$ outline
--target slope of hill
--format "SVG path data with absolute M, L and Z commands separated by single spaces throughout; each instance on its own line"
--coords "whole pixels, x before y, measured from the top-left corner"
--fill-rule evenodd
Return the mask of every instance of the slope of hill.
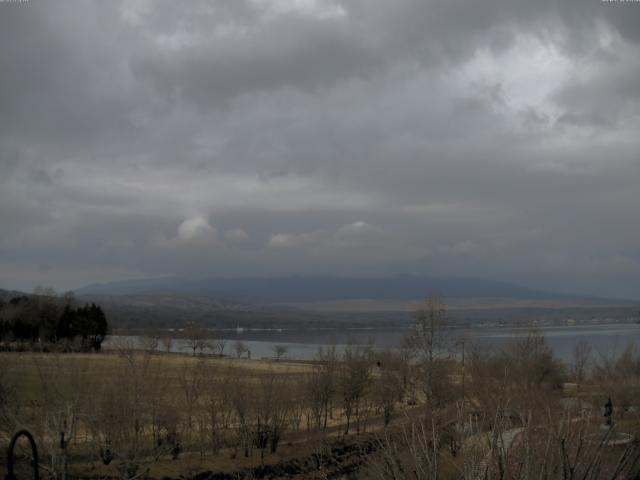
M 322 276 L 293 276 L 273 278 L 249 278 L 227 279 L 172 277 L 115 282 L 87 286 L 76 291 L 80 298 L 95 301 L 103 306 L 116 325 L 133 329 L 146 326 L 169 327 L 181 326 L 187 321 L 196 321 L 221 328 L 235 328 L 238 324 L 248 328 L 298 328 L 388 325 L 407 325 L 418 302 L 427 295 L 439 294 L 446 298 L 450 318 L 461 323 L 490 322 L 517 323 L 535 321 L 562 322 L 569 318 L 588 320 L 594 318 L 627 319 L 633 310 L 633 304 L 625 301 L 564 296 L 500 282 L 473 279 L 445 278 L 411 275 L 378 278 L 357 278 Z
M 381 298 L 344 298 L 351 294 L 372 295 L 381 290 L 364 290 L 363 285 L 349 289 L 348 282 L 344 282 L 343 298 L 331 300 L 297 301 L 261 303 L 256 300 L 322 297 L 326 292 L 313 296 L 301 289 L 289 297 L 284 290 L 290 283 L 285 280 L 278 282 L 278 289 L 267 290 L 271 295 L 243 295 L 255 301 L 249 302 L 222 300 L 213 293 L 208 295 L 194 295 L 182 293 L 160 293 L 170 286 L 169 282 L 154 292 L 130 294 L 90 294 L 84 289 L 77 292 L 77 301 L 81 304 L 94 302 L 102 306 L 112 326 L 132 331 L 150 328 L 180 328 L 191 320 L 217 328 L 235 329 L 237 325 L 247 328 L 287 329 L 292 328 L 318 329 L 351 327 L 356 328 L 406 326 L 413 317 L 413 312 L 424 294 L 414 286 L 414 298 L 387 298 L 399 293 L 397 289 L 391 288 L 381 294 Z M 637 303 L 612 300 L 554 296 L 544 296 L 538 291 L 525 296 L 526 289 L 511 289 L 522 296 L 518 297 L 468 296 L 447 296 L 445 300 L 450 318 L 459 324 L 486 323 L 499 323 L 516 324 L 534 321 L 564 322 L 569 318 L 583 321 L 594 319 L 628 320 L 638 313 Z M 0 299 L 5 300 L 28 293 L 0 289 Z M 110 285 L 100 287 L 112 291 L 124 291 L 118 281 L 113 289 Z M 149 286 L 144 281 L 134 286 L 141 289 Z M 372 285 L 379 287 L 383 284 L 380 279 Z M 230 297 L 234 290 L 224 290 Z M 306 282 L 305 288 L 309 288 L 312 283 Z M 335 295 L 336 289 L 327 289 Z M 252 286 L 258 288 L 257 279 Z M 187 284 L 180 289 L 187 290 Z
M 369 326 L 383 322 L 391 323 L 395 325 L 405 325 L 409 317 L 406 312 L 316 312 L 302 308 L 276 305 L 252 305 L 217 301 L 215 298 L 162 294 L 141 294 L 137 295 L 78 295 L 78 300 L 85 302 L 95 302 L 101 305 L 114 327 L 132 330 L 151 328 L 181 328 L 188 322 L 194 322 L 219 329 L 234 329 L 238 326 L 245 328 L 272 329 L 307 328 L 337 328 L 347 325 L 354 327 L 361 326 Z
M 355 299 L 400 300 L 412 300 L 419 299 L 431 294 L 437 294 L 447 297 L 540 298 L 552 298 L 561 296 L 547 292 L 497 281 L 462 278 L 438 277 L 419 275 L 398 275 L 388 277 L 366 278 L 328 276 L 291 276 L 271 278 L 247 278 L 227 279 L 172 277 L 121 281 L 90 285 L 79 289 L 75 292 L 79 294 L 127 295 L 149 293 L 165 293 L 204 296 L 244 303 L 292 303 Z
M 79 295 L 78 300 L 82 302 L 94 302 L 101 305 L 113 326 L 131 331 L 150 328 L 179 328 L 192 321 L 218 329 L 235 329 L 237 325 L 251 329 L 332 329 L 355 328 L 405 328 L 412 320 L 418 301 L 388 302 L 364 300 L 287 304 L 255 305 L 222 302 L 213 298 L 162 294 L 141 294 L 137 295 Z M 569 318 L 579 321 L 590 321 L 595 318 L 604 321 L 623 321 L 632 317 L 638 309 L 631 304 L 611 303 L 588 301 L 545 299 L 537 300 L 446 298 L 448 317 L 457 324 L 466 325 L 481 323 L 518 325 L 535 321 L 565 324 Z
M 0 287 L 0 300 L 6 301 L 12 298 L 22 296 L 28 295 L 28 294 L 18 291 L 1 289 Z

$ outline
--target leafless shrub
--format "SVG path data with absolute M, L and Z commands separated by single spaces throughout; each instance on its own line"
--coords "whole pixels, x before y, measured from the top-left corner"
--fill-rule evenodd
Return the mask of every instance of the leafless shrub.
M 469 356 L 467 364 L 470 379 L 468 383 L 471 396 L 480 410 L 485 413 L 501 410 L 507 415 L 521 416 L 532 410 L 541 414 L 550 408 L 551 404 L 559 397 L 564 377 L 564 366 L 556 359 L 542 336 L 535 332 L 531 332 L 525 337 L 515 339 L 501 350 L 485 350 L 474 348 Z
M 363 477 L 385 480 L 450 478 L 500 480 L 575 479 L 586 480 L 638 478 L 640 470 L 640 445 L 635 441 L 620 447 L 614 447 L 611 443 L 616 434 L 613 430 L 604 431 L 584 417 L 562 416 L 535 420 L 531 415 L 523 425 L 515 427 L 496 410 L 492 430 L 477 433 L 471 430 L 466 433 L 460 430 L 459 448 L 454 451 L 445 447 L 445 439 L 442 428 L 437 426 L 433 419 L 406 423 L 398 433 L 387 433 L 380 442 L 379 452 L 372 457 L 372 464 Z
M 606 355 L 601 352 L 595 360 L 592 372 L 593 380 L 598 387 L 596 391 L 596 401 L 601 405 L 610 397 L 616 405 L 633 406 L 637 405 L 640 392 L 640 350 L 634 345 L 628 345 L 619 357 L 614 354 Z

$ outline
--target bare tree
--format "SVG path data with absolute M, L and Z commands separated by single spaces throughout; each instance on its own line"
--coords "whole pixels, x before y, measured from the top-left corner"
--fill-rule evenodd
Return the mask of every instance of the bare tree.
M 160 341 L 162 345 L 163 350 L 167 353 L 171 353 L 171 352 L 173 345 L 173 339 L 170 333 L 163 335 L 160 339 Z
M 591 345 L 586 340 L 580 340 L 574 347 L 571 368 L 571 374 L 575 381 L 580 382 L 584 379 L 585 373 L 590 357 L 592 349 Z
M 332 400 L 338 389 L 337 378 L 338 362 L 335 345 L 331 345 L 326 348 L 320 347 L 313 370 L 307 378 L 306 387 L 306 392 L 310 408 L 310 414 L 316 427 L 326 429 L 329 417 L 332 407 Z
M 200 325 L 195 322 L 189 322 L 186 326 L 183 333 L 185 338 L 187 347 L 192 350 L 194 357 L 199 349 L 201 354 L 203 350 L 208 347 L 208 343 L 206 338 L 207 334 L 206 330 Z
M 371 384 L 371 360 L 368 350 L 356 347 L 348 346 L 345 351 L 344 358 L 340 368 L 339 385 L 342 396 L 343 404 L 343 410 L 346 422 L 345 429 L 345 434 L 349 433 L 352 418 L 355 417 L 356 421 L 356 429 L 359 434 L 362 402 Z
M 376 405 L 377 410 L 382 413 L 385 426 L 389 425 L 397 402 L 403 398 L 403 375 L 404 363 L 402 359 L 402 355 L 391 351 L 385 351 L 380 354 L 376 363 L 378 376 L 374 379 L 373 392 L 373 399 Z
M 241 358 L 242 355 L 246 352 L 248 352 L 248 348 L 245 343 L 239 340 L 238 340 L 234 343 L 233 347 L 235 352 L 237 356 L 237 358 Z
M 243 448 L 245 458 L 249 456 L 250 442 L 250 436 L 249 417 L 251 409 L 251 401 L 253 398 L 249 393 L 249 389 L 246 381 L 236 376 L 233 376 L 229 385 L 230 395 L 230 402 L 234 412 L 237 426 L 237 437 L 234 446 L 234 455 L 237 455 L 238 448 Z
M 446 313 L 446 307 L 444 302 L 439 296 L 432 296 L 426 298 L 415 312 L 414 321 L 406 337 L 405 342 L 408 348 L 418 360 L 420 365 L 424 370 L 424 388 L 428 401 L 434 400 L 434 381 L 436 366 L 436 361 L 448 351 L 451 345 L 449 325 Z
M 183 396 L 184 404 L 183 402 L 186 421 L 187 431 L 190 431 L 192 427 L 192 421 L 197 404 L 204 391 L 206 384 L 206 367 L 202 360 L 197 363 L 185 362 L 178 380 Z
M 201 409 L 202 418 L 201 423 L 206 424 L 209 437 L 208 442 L 204 438 L 200 443 L 209 443 L 213 453 L 217 453 L 221 447 L 223 439 L 222 430 L 228 427 L 229 420 L 231 412 L 230 407 L 230 399 L 231 395 L 230 388 L 231 380 L 233 373 L 230 368 L 222 372 L 215 368 L 209 367 L 206 371 L 205 387 L 203 394 L 203 409 Z
M 142 349 L 150 353 L 155 353 L 159 346 L 159 336 L 152 334 L 151 335 L 145 336 L 141 338 L 141 343 Z
M 146 352 L 142 353 L 129 349 L 121 349 L 119 353 L 119 362 L 111 366 L 115 371 L 106 372 L 94 399 L 88 421 L 97 453 L 104 465 L 113 464 L 121 479 L 131 479 L 149 472 L 148 469 L 154 461 L 158 444 L 154 443 L 151 451 L 147 448 L 149 438 L 157 435 L 162 424 L 162 414 L 164 401 L 160 402 L 163 391 L 163 369 L 155 364 L 159 357 Z
M 269 446 L 271 452 L 275 454 L 280 440 L 288 425 L 287 418 L 289 413 L 292 400 L 289 394 L 290 387 L 286 384 L 285 376 L 275 374 L 273 370 L 261 377 L 254 403 L 254 414 L 255 418 L 254 437 L 256 446 L 260 449 L 262 459 L 264 455 L 265 449 Z
M 276 357 L 276 361 L 279 361 L 283 356 L 287 354 L 288 350 L 288 346 L 280 344 L 277 344 L 272 347 L 272 349 Z
M 49 455 L 51 472 L 55 472 L 62 480 L 66 480 L 68 474 L 69 460 L 69 447 L 77 437 L 86 397 L 89 392 L 85 382 L 87 365 L 80 362 L 64 362 L 58 354 L 53 354 L 47 357 L 46 365 L 37 357 L 33 357 L 39 378 L 39 383 L 42 389 L 41 395 L 43 408 L 40 419 L 42 432 L 41 438 L 46 439 L 43 446 Z M 67 384 L 63 386 L 57 376 L 62 377 Z
M 212 341 L 212 348 L 215 354 L 220 356 L 224 356 L 224 350 L 226 346 L 227 342 L 225 339 L 221 338 L 217 338 Z

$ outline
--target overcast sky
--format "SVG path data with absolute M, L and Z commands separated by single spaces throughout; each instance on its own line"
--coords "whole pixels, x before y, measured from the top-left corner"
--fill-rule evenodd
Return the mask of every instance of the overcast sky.
M 0 3 L 0 287 L 30 289 L 39 284 L 65 289 L 97 281 L 175 274 L 223 276 L 287 274 L 379 275 L 408 272 L 491 278 L 562 291 L 640 298 L 640 3 L 610 3 L 597 0 L 527 1 L 499 0 L 187 0 L 63 1 L 32 0 L 22 3 Z

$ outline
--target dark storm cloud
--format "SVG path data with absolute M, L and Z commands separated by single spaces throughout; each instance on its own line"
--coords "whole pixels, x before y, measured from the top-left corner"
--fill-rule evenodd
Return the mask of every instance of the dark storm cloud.
M 638 4 L 576 1 L 556 2 L 369 0 L 218 0 L 185 2 L 140 0 L 123 2 L 71 1 L 0 4 L 0 284 L 25 289 L 42 282 L 64 288 L 98 280 L 174 273 L 224 275 L 297 272 L 367 274 L 414 271 L 499 278 L 579 292 L 640 296 L 640 235 L 636 207 L 640 121 Z

